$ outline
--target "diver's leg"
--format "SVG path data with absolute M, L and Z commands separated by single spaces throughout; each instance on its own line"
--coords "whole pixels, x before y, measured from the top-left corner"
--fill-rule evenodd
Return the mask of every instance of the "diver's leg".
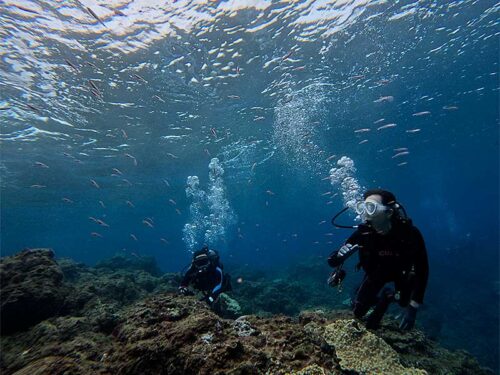
M 368 311 L 377 301 L 377 296 L 384 283 L 369 277 L 370 276 L 366 275 L 365 276 L 362 283 L 359 287 L 357 291 L 353 305 L 353 313 L 356 318 L 361 319 Z
M 376 329 L 380 327 L 380 323 L 390 304 L 390 303 L 394 301 L 394 292 L 391 288 L 385 287 L 382 291 L 378 301 L 373 311 L 369 316 L 367 320 L 366 327 L 370 329 Z

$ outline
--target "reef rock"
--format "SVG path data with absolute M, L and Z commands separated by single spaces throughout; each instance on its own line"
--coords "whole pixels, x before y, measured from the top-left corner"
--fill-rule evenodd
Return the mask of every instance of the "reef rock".
M 353 371 L 363 374 L 423 375 L 428 371 L 412 368 L 406 368 L 400 363 L 398 353 L 393 349 L 383 340 L 369 331 L 357 321 L 352 319 L 347 320 L 341 319 L 326 326 L 324 336 L 327 343 L 333 346 L 341 368 L 346 371 Z
M 13 256 L 5 257 L 0 260 L 0 298 L 1 304 L 0 311 L 1 331 L 2 335 L 9 334 L 26 329 L 41 321 L 57 314 L 63 304 L 65 297 L 65 290 L 61 287 L 63 279 L 63 273 L 55 261 L 53 251 L 46 249 L 35 249 L 24 251 Z

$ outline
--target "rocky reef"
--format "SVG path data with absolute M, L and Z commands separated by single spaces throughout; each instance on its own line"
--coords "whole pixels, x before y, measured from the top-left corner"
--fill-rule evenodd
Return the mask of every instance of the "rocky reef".
M 11 257 L 2 258 L 0 265 L 2 303 L 0 313 L 2 324 L 0 367 L 2 374 L 300 374 L 493 374 L 488 370 L 481 368 L 475 359 L 464 352 L 449 352 L 428 339 L 421 331 L 400 332 L 393 320 L 387 319 L 380 330 L 373 332 L 366 330 L 361 322 L 354 320 L 348 310 L 317 310 L 303 311 L 294 316 L 276 315 L 237 315 L 250 308 L 237 303 L 238 295 L 224 297 L 226 308 L 222 314 L 216 314 L 195 296 L 179 296 L 174 293 L 180 277 L 175 274 L 161 274 L 152 260 L 143 258 L 134 260 L 117 257 L 93 267 L 66 260 L 55 260 L 52 251 L 43 249 L 25 251 Z

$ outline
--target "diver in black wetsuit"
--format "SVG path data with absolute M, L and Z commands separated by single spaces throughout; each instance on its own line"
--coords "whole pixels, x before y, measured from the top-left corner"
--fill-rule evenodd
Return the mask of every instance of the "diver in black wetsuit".
M 218 301 L 219 295 L 223 292 L 231 290 L 230 277 L 228 274 L 224 274 L 223 270 L 223 266 L 220 261 L 218 253 L 214 250 L 210 249 L 205 245 L 202 249 L 194 252 L 192 262 L 185 274 L 178 289 L 178 293 L 182 295 L 193 295 L 194 293 L 188 289 L 189 285 L 203 293 L 203 299 L 212 307 L 216 307 Z
M 427 253 L 423 238 L 419 230 L 414 226 L 393 194 L 387 191 L 379 189 L 365 191 L 364 201 L 357 203 L 356 211 L 364 219 L 364 223 L 358 226 L 356 230 L 339 250 L 334 251 L 328 258 L 328 264 L 332 267 L 337 267 L 328 280 L 330 285 L 337 285 L 345 276 L 345 272 L 342 268 L 344 261 L 358 250 L 359 256 L 359 262 L 356 268 L 361 268 L 366 272 L 361 284 L 358 288 L 353 303 L 353 311 L 356 318 L 362 318 L 372 306 L 374 311 L 367 317 L 366 328 L 377 329 L 390 303 L 395 301 L 406 308 L 406 313 L 401 321 L 400 328 L 406 330 L 412 329 L 415 322 L 417 309 L 422 304 L 428 278 L 428 264 Z M 385 286 L 389 282 L 394 282 L 394 289 Z M 337 216 L 331 221 L 336 225 L 334 221 Z

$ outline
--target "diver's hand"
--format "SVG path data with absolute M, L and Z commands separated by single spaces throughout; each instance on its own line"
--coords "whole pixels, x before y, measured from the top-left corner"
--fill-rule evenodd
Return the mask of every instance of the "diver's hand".
M 200 301 L 204 301 L 211 306 L 215 301 L 215 299 L 211 296 L 203 296 L 200 300 Z
M 400 324 L 399 328 L 403 330 L 410 330 L 414 327 L 416 318 L 417 308 L 412 306 L 413 305 L 409 305 L 407 308 L 406 312 Z
M 347 254 L 353 249 L 353 245 L 348 243 L 344 245 L 338 250 L 337 257 L 343 257 Z

